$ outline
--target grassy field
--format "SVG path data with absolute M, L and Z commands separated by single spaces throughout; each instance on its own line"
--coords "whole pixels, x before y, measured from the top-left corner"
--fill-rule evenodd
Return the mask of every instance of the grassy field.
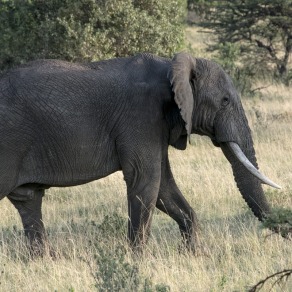
M 54 260 L 48 256 L 30 261 L 25 247 L 20 219 L 14 207 L 5 199 L 0 202 L 1 217 L 0 232 L 0 291 L 177 291 L 246 291 L 248 287 L 269 275 L 292 266 L 291 242 L 260 228 L 260 224 L 247 207 L 235 185 L 230 167 L 220 150 L 214 147 L 208 139 L 193 135 L 191 145 L 184 151 L 170 150 L 172 168 L 177 182 L 185 196 L 196 211 L 201 223 L 201 240 L 207 254 L 197 257 L 179 253 L 180 236 L 177 225 L 170 218 L 158 211 L 154 215 L 151 238 L 142 257 L 136 258 L 132 256 L 126 241 L 126 227 L 127 213 L 125 184 L 120 172 L 106 178 L 83 186 L 63 189 L 54 188 L 47 191 L 43 206 L 43 215 L 50 243 L 58 254 L 58 258 Z M 282 186 L 281 191 L 264 186 L 268 200 L 273 206 L 292 207 L 292 112 L 291 89 L 278 85 L 272 85 L 263 90 L 260 97 L 243 101 L 253 134 L 259 165 L 263 173 Z M 292 281 L 291 276 L 285 285 L 273 287 L 271 291 L 292 291 Z M 272 287 L 267 285 L 262 291 L 268 291 Z

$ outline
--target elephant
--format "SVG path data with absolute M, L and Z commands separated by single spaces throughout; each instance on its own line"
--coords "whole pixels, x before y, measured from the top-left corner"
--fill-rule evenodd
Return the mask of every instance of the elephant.
M 58 60 L 35 60 L 6 71 L 0 77 L 0 199 L 7 197 L 19 212 L 31 250 L 41 253 L 47 240 L 41 212 L 42 200 L 46 189 L 53 187 L 64 187 L 84 184 L 107 176 L 117 171 L 122 171 L 127 189 L 128 215 L 128 239 L 133 250 L 142 250 L 149 236 L 152 216 L 155 207 L 168 215 L 177 222 L 185 249 L 196 253 L 198 245 L 198 220 L 195 212 L 179 190 L 171 170 L 168 154 L 169 145 L 182 151 L 186 149 L 191 134 L 207 135 L 216 147 L 220 147 L 231 165 L 238 189 L 249 207 L 259 220 L 264 220 L 271 210 L 262 188 L 263 183 L 279 188 L 276 184 L 259 172 L 250 128 L 239 96 L 228 74 L 216 63 L 210 60 L 194 57 L 186 52 L 179 52 L 171 59 L 143 53 L 133 56 L 86 63 L 74 63 Z

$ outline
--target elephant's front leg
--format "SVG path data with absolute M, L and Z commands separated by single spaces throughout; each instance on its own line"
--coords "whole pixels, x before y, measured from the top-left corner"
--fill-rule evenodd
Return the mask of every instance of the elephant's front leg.
M 44 225 L 42 219 L 41 206 L 42 202 L 42 198 L 44 194 L 44 190 L 28 189 L 30 188 L 20 187 L 15 190 L 7 196 L 8 198 L 16 208 L 18 211 L 22 220 L 23 225 L 25 234 L 29 241 L 30 245 L 30 251 L 32 256 L 39 255 L 43 255 L 45 239 L 46 239 Z
M 135 251 L 139 252 L 147 241 L 150 232 L 150 228 L 153 212 L 157 200 L 161 173 L 160 164 L 151 160 L 150 162 L 138 160 L 133 161 L 129 162 L 126 166 L 124 164 L 123 171 L 125 180 L 127 185 L 128 205 L 128 213 L 129 217 L 128 226 L 128 236 L 132 247 Z
M 166 157 L 162 164 L 162 171 L 160 188 L 158 197 L 156 205 L 157 208 L 164 212 L 172 218 L 178 223 L 181 234 L 183 238 L 183 243 L 186 248 L 190 251 L 195 253 L 197 251 L 198 241 L 198 236 L 199 226 L 196 214 L 184 197 L 179 189 L 176 184 L 170 168 L 168 157 Z
M 128 231 L 128 235 L 131 245 L 135 251 L 139 251 L 146 243 L 150 233 L 150 228 L 152 219 L 153 211 L 155 207 L 156 202 L 158 193 L 158 186 L 149 185 L 149 188 L 145 187 L 143 191 L 138 192 L 135 196 L 135 192 L 131 193 L 128 198 L 128 210 L 129 214 Z M 156 192 L 149 189 L 151 188 L 156 189 Z

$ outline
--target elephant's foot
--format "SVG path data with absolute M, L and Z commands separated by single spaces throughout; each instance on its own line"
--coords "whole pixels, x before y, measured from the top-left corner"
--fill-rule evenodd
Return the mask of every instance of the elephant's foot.
M 26 184 L 28 185 L 21 186 L 16 189 L 7 196 L 8 198 L 18 211 L 20 215 L 24 228 L 25 234 L 28 240 L 29 250 L 31 257 L 37 257 L 45 255 L 46 253 L 47 240 L 44 225 L 42 219 L 41 204 L 42 206 L 42 199 L 44 195 L 44 189 L 40 189 L 39 186 L 32 184 Z
M 184 254 L 191 255 L 197 257 L 202 257 L 202 256 L 206 257 L 210 257 L 210 251 L 205 248 L 201 243 L 199 245 L 198 243 L 194 244 L 186 244 L 186 242 L 182 242 L 179 246 L 179 248 L 178 249 L 180 254 Z
M 204 246 L 199 238 L 198 233 L 199 232 L 194 232 L 196 233 L 192 234 L 181 232 L 183 237 L 182 242 L 179 247 L 179 252 L 183 254 L 188 254 L 193 255 L 197 257 L 201 256 L 205 256 L 209 257 L 210 255 L 210 251 Z
M 53 248 L 51 246 L 47 240 L 46 237 L 44 237 L 40 240 L 35 239 L 33 240 L 28 240 L 27 245 L 30 257 L 32 259 L 40 258 L 45 257 L 49 257 L 54 260 L 60 258 L 60 253 Z
M 29 254 L 31 259 L 34 259 L 39 257 L 43 257 L 47 254 L 46 249 L 43 243 L 35 242 L 29 242 L 28 245 Z
M 143 230 L 141 230 L 133 229 L 131 224 L 129 222 L 129 231 L 128 229 L 129 235 L 128 233 L 129 239 L 129 244 L 132 251 L 135 256 L 141 256 L 146 245 L 147 244 L 150 233 L 149 228 L 149 224 L 146 224 L 143 226 L 147 228 L 143 229 L 145 228 L 139 228 Z

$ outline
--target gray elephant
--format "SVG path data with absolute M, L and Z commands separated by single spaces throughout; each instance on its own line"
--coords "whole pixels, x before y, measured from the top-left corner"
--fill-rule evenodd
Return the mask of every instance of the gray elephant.
M 250 129 L 239 97 L 229 76 L 215 63 L 204 59 L 194 58 L 186 53 L 178 53 L 172 60 L 148 54 L 140 54 L 133 57 L 121 58 L 84 64 L 74 64 L 62 61 L 50 60 L 34 61 L 2 74 L 0 78 L 0 199 L 7 197 L 20 213 L 25 232 L 31 243 L 32 250 L 40 252 L 46 239 L 41 210 L 42 198 L 46 189 L 56 186 L 63 187 L 83 184 L 104 177 L 122 169 L 127 188 L 128 209 L 129 215 L 128 234 L 131 245 L 139 249 L 146 242 L 150 227 L 152 214 L 155 207 L 167 214 L 178 223 L 184 243 L 188 249 L 194 251 L 197 244 L 198 221 L 195 213 L 181 193 L 175 182 L 169 163 L 168 152 L 169 145 L 183 151 L 187 146 L 189 137 L 192 133 L 209 136 L 215 146 L 220 147 L 231 164 L 237 185 L 243 197 L 257 218 L 261 221 L 270 211 L 260 183 L 266 183 L 278 188 L 278 186 L 259 173 Z

